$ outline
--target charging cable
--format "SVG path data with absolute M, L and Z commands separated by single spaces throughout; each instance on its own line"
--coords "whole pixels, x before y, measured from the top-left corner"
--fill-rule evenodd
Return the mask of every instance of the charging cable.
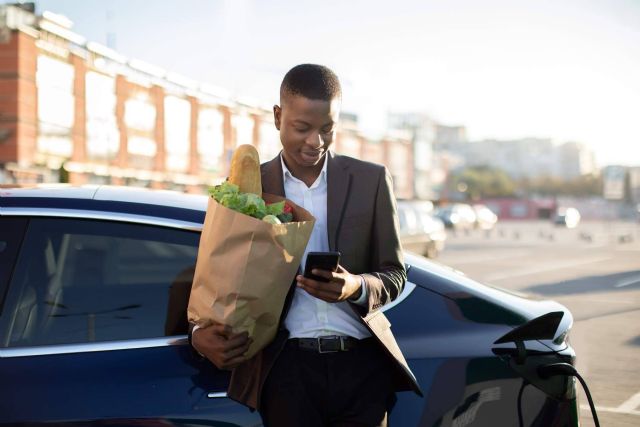
M 576 377 L 580 382 L 584 390 L 588 400 L 594 421 L 596 427 L 600 427 L 600 426 L 595 407 L 589 390 L 585 381 L 578 373 L 574 366 L 568 363 L 555 363 L 553 364 L 545 365 L 538 367 L 537 371 L 539 376 L 544 379 L 554 376 L 561 375 Z

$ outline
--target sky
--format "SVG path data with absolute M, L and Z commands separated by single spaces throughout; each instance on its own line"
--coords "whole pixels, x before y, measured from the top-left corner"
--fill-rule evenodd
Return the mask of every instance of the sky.
M 464 125 L 471 140 L 533 137 L 548 138 L 558 142 L 574 141 L 584 143 L 595 151 L 598 164 L 640 165 L 640 0 L 395 0 L 391 1 L 359 0 L 44 0 L 37 2 L 38 13 L 47 10 L 67 16 L 74 22 L 73 30 L 90 40 L 114 47 L 120 54 L 148 62 L 188 77 L 228 89 L 233 95 L 254 98 L 267 105 L 277 103 L 279 84 L 286 71 L 296 64 L 307 62 L 326 64 L 340 76 L 343 86 L 343 109 L 358 114 L 362 130 L 374 136 L 384 133 L 388 112 L 421 112 L 446 125 Z

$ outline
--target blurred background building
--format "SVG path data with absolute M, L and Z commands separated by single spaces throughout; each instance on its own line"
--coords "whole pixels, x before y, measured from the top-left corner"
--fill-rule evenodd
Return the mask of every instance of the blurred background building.
M 232 152 L 239 144 L 254 144 L 263 160 L 273 158 L 280 150 L 279 134 L 274 127 L 271 107 L 254 100 L 232 99 L 225 90 L 192 80 L 135 59 L 128 59 L 108 47 L 88 41 L 72 31 L 72 24 L 66 17 L 47 12 L 35 15 L 33 4 L 0 5 L 0 64 L 2 100 L 0 104 L 0 165 L 2 182 L 17 183 L 58 182 L 130 185 L 198 192 L 226 177 Z M 358 132 L 356 115 L 346 112 L 334 146 L 335 152 L 388 165 L 395 179 L 396 193 L 401 198 L 413 198 L 412 142 L 407 134 L 395 132 L 383 138 L 371 139 Z
M 596 173 L 597 169 L 593 152 L 583 145 L 571 142 L 558 145 L 553 143 L 551 139 L 531 138 L 512 140 L 494 140 L 468 141 L 464 139 L 454 139 L 450 133 L 445 132 L 442 140 L 437 141 L 436 147 L 438 152 L 448 152 L 451 156 L 462 159 L 465 166 L 489 166 L 503 170 L 514 179 L 550 176 L 566 179 L 570 179 L 589 174 Z
M 280 150 L 279 136 L 273 122 L 272 107 L 258 100 L 232 97 L 229 90 L 193 80 L 133 58 L 127 58 L 111 48 L 88 40 L 73 31 L 73 23 L 64 16 L 49 12 L 36 13 L 34 3 L 0 5 L 0 183 L 22 183 L 58 182 L 129 185 L 199 192 L 227 177 L 232 151 L 240 144 L 254 144 L 263 161 L 276 156 Z M 388 132 L 372 138 L 361 130 L 357 114 L 343 112 L 333 149 L 338 153 L 386 165 L 393 176 L 396 195 L 399 199 L 425 199 L 445 202 L 495 198 L 485 194 L 474 194 L 460 178 L 468 169 L 487 168 L 500 172 L 521 187 L 516 191 L 496 197 L 539 198 L 534 211 L 548 211 L 555 203 L 535 188 L 527 189 L 525 183 L 546 179 L 569 181 L 600 176 L 592 150 L 577 142 L 557 143 L 548 138 L 469 140 L 465 126 L 442 124 L 426 114 L 414 112 L 391 113 L 386 119 Z M 626 202 L 639 201 L 640 176 L 637 168 L 624 168 Z M 517 213 L 521 208 L 504 208 Z

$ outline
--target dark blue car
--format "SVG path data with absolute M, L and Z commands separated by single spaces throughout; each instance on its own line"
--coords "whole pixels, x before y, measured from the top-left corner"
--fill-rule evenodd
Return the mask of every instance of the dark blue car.
M 33 425 L 53 423 L 58 426 L 90 425 L 191 426 L 261 426 L 259 415 L 225 397 L 230 372 L 218 371 L 211 363 L 195 356 L 187 341 L 186 310 L 207 198 L 170 192 L 98 186 L 67 187 L 0 188 L 0 425 Z M 574 378 L 561 375 L 542 379 L 539 367 L 559 362 L 573 363 L 575 355 L 567 340 L 573 317 L 566 308 L 552 301 L 533 301 L 474 282 L 458 272 L 437 265 L 415 255 L 407 254 L 408 281 L 400 298 L 384 308 L 399 344 L 424 392 L 424 399 L 410 392 L 400 393 L 390 420 L 392 426 L 577 426 L 578 416 Z

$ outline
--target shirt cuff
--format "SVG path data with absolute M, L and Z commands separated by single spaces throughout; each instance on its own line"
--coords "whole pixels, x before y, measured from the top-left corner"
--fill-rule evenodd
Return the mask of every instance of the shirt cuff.
M 365 283 L 365 279 L 361 276 L 358 277 L 360 277 L 361 285 L 361 295 L 355 300 L 349 300 L 353 303 L 360 306 L 366 306 L 368 302 L 368 295 L 367 288 Z
M 191 337 L 193 337 L 193 334 L 196 330 L 201 329 L 201 326 L 197 325 L 199 324 L 194 324 L 191 330 Z M 195 348 L 191 342 L 191 348 L 196 352 L 202 357 L 204 358 L 206 357 Z

